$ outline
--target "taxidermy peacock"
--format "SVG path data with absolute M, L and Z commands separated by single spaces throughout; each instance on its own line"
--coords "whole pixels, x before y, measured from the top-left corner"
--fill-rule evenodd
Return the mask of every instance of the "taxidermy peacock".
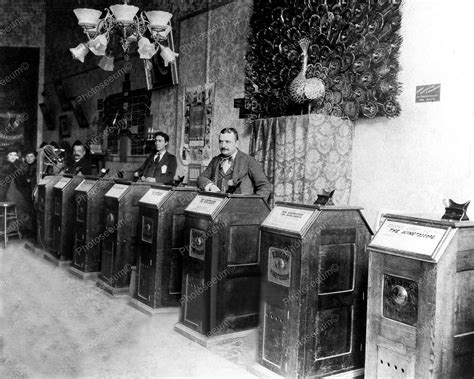
M 246 57 L 246 106 L 254 117 L 274 117 L 292 114 L 300 114 L 310 103 L 314 112 L 354 119 L 361 117 L 372 118 L 379 116 L 394 117 L 399 115 L 400 107 L 397 98 L 401 87 L 397 79 L 399 69 L 398 58 L 401 40 L 399 33 L 401 21 L 400 0 L 299 0 L 255 0 L 249 39 L 249 50 Z
M 325 90 L 324 84 L 318 77 L 306 78 L 308 54 L 307 51 L 310 43 L 310 39 L 304 38 L 299 41 L 299 44 L 302 50 L 303 60 L 303 65 L 301 71 L 288 87 L 290 96 L 293 101 L 297 103 L 302 103 L 306 100 L 320 98 L 324 96 Z

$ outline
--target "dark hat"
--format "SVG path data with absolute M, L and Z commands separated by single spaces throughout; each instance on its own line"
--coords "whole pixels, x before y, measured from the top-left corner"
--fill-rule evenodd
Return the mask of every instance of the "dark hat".
M 17 146 L 13 145 L 12 145 L 8 147 L 7 150 L 7 154 L 14 152 L 19 153 L 19 150 Z
M 29 149 L 25 149 L 23 152 L 23 155 L 26 156 L 28 154 L 32 154 L 36 156 L 37 154 L 37 153 L 34 149 L 30 148 Z

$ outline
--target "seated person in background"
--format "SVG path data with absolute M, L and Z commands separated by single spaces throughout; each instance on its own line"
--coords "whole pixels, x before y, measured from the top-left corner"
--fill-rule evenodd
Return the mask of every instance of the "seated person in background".
M 173 182 L 177 167 L 176 157 L 172 154 L 168 153 L 166 149 L 169 143 L 169 136 L 163 132 L 158 132 L 154 134 L 155 142 L 155 148 L 140 167 L 134 174 L 135 177 L 138 177 L 145 181 L 166 184 L 172 184 Z
M 25 163 L 28 165 L 26 175 L 25 173 L 26 179 L 27 183 L 28 182 L 31 192 L 32 193 L 36 185 L 37 179 L 37 172 L 36 153 L 34 150 L 30 149 L 25 151 Z
M 261 167 L 254 158 L 238 150 L 238 134 L 236 129 L 232 128 L 226 128 L 220 131 L 219 140 L 219 146 L 221 154 L 213 158 L 208 166 L 205 170 L 198 178 L 198 187 L 202 190 L 212 192 L 224 192 L 240 194 L 257 194 L 267 199 L 271 193 L 271 185 L 265 175 Z
M 76 141 L 73 147 L 73 161 L 72 165 L 70 165 L 66 171 L 66 173 L 80 175 L 91 175 L 92 168 L 90 158 L 88 157 L 86 148 L 80 141 Z
M 26 174 L 28 170 L 28 166 L 27 163 L 21 162 L 18 155 L 19 150 L 15 146 L 10 146 L 7 151 L 7 161 L 4 166 L 1 182 L 2 188 L 5 192 L 4 200 L 15 203 L 17 212 L 17 220 L 19 220 L 19 227 L 22 233 L 33 236 L 35 232 L 35 213 L 29 185 L 26 179 Z

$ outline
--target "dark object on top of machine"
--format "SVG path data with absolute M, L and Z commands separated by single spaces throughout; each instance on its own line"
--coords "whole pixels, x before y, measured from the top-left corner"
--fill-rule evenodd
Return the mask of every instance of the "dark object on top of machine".
M 171 184 L 172 186 L 177 187 L 184 184 L 182 184 L 182 183 L 184 179 L 184 176 L 178 176 L 178 179 L 174 180 Z
M 469 206 L 470 202 L 470 200 L 465 203 L 461 204 L 457 203 L 450 199 L 449 198 L 449 203 L 447 207 L 445 209 L 445 213 L 442 217 L 442 219 L 452 220 L 459 221 L 468 221 L 469 219 L 466 214 L 468 206 Z
M 102 178 L 106 176 L 104 175 L 107 175 L 110 170 L 109 168 L 102 168 L 100 171 L 99 178 Z M 122 176 L 123 178 L 123 173 Z
M 324 190 L 322 194 L 318 194 L 318 196 L 316 200 L 313 204 L 316 205 L 334 205 L 334 203 L 332 197 L 335 191 L 336 190 L 332 190 L 330 193 Z

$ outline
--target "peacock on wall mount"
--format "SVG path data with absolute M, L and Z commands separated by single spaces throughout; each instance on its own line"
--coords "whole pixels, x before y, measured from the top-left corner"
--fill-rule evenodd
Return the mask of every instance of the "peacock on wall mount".
M 255 0 L 249 39 L 249 50 L 246 57 L 246 105 L 253 117 L 275 117 L 306 112 L 310 103 L 312 111 L 351 119 L 399 116 L 400 106 L 397 100 L 401 87 L 397 79 L 399 69 L 398 56 L 402 39 L 399 34 L 401 22 L 400 0 L 297 0 Z
M 323 81 L 317 77 L 309 78 L 306 77 L 307 71 L 308 53 L 307 51 L 311 41 L 307 38 L 302 38 L 299 42 L 302 51 L 303 59 L 303 63 L 301 71 L 291 83 L 288 88 L 291 99 L 297 103 L 304 103 L 305 100 L 311 100 L 318 99 L 324 96 L 325 92 L 325 87 Z

